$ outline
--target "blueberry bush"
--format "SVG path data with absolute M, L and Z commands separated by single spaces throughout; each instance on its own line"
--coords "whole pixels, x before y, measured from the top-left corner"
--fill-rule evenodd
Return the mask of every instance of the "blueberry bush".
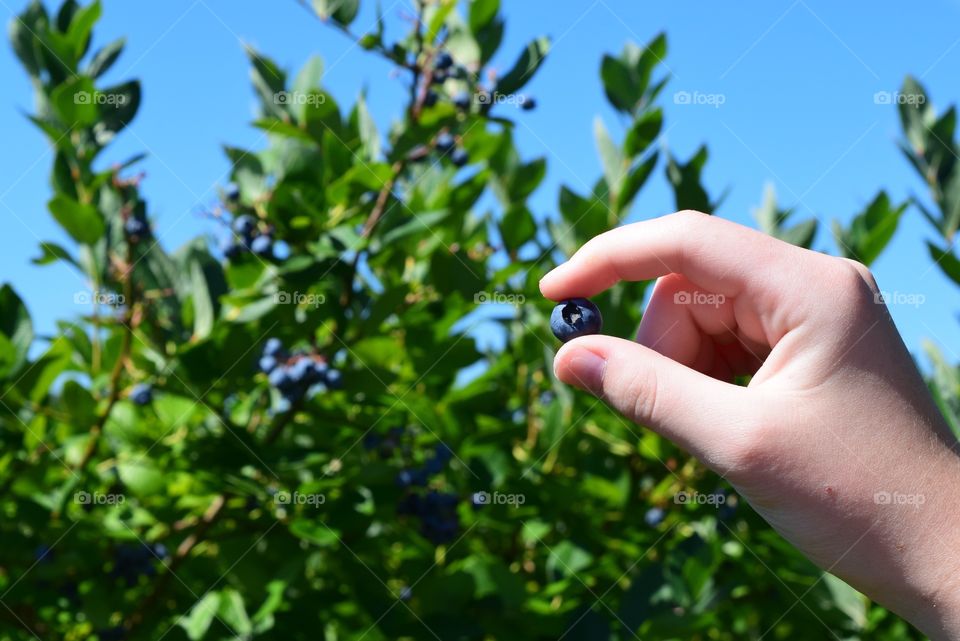
M 12 45 L 36 91 L 32 121 L 54 148 L 48 211 L 73 241 L 67 246 L 42 242 L 36 264 L 66 263 L 90 284 L 89 313 L 59 322 L 56 336 L 36 337 L 25 305 L 9 285 L 0 289 L 0 537 L 0 636 L 6 639 L 384 639 L 919 639 L 908 625 L 800 557 L 719 479 L 669 443 L 556 382 L 552 375 L 551 303 L 538 297 L 538 278 L 591 237 L 622 222 L 645 183 L 666 179 L 679 207 L 713 211 L 722 204 L 701 185 L 706 146 L 685 161 L 657 143 L 665 117 L 657 102 L 667 82 L 665 35 L 598 61 L 607 100 L 621 117 L 613 131 L 598 118 L 594 131 L 603 171 L 587 194 L 563 186 L 555 215 L 535 218 L 527 201 L 546 176 L 547 160 L 527 157 L 514 143 L 514 124 L 538 104 L 523 88 L 548 58 L 549 40 L 535 37 L 509 69 L 489 72 L 505 28 L 499 0 L 415 0 L 417 13 L 392 40 L 383 29 L 355 32 L 359 0 L 300 0 L 322 29 L 337 29 L 396 66 L 409 94 L 389 132 L 378 131 L 362 95 L 345 107 L 323 88 L 323 63 L 316 57 L 291 75 L 260 51 L 248 50 L 264 148 L 226 148 L 232 171 L 210 216 L 209 233 L 172 252 L 155 238 L 138 158 L 113 158 L 110 142 L 135 120 L 142 94 L 136 78 L 106 87 L 100 79 L 123 53 L 124 39 L 90 50 L 102 5 L 67 0 L 53 13 L 35 0 L 9 25 Z M 960 223 L 960 179 L 953 109 L 938 117 L 928 104 L 901 106 L 905 153 L 931 191 L 914 203 L 944 239 L 929 250 L 939 266 L 960 285 L 960 261 L 949 248 Z M 848 226 L 834 225 L 837 251 L 868 263 L 880 255 L 908 206 L 880 193 Z M 640 320 L 645 283 L 616 286 L 593 301 L 606 313 L 605 333 L 631 336 Z M 756 213 L 759 226 L 770 234 L 809 248 L 816 238 L 817 220 L 799 221 L 769 193 Z M 934 351 L 930 388 L 956 430 L 960 424 L 960 373 Z M 504 338 L 502 349 L 480 349 L 472 332 L 481 322 Z M 910 79 L 904 92 L 923 91 Z

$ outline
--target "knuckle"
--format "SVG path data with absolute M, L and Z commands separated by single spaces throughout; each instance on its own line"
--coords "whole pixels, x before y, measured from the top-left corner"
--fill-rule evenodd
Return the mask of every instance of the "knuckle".
M 878 285 L 874 276 L 868 267 L 864 264 L 855 260 L 847 258 L 842 258 L 841 260 L 854 270 L 860 279 L 874 292 L 879 291 Z

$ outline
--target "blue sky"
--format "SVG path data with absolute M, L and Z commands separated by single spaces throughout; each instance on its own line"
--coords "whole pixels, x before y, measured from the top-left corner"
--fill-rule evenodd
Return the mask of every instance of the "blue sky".
M 552 215 L 561 183 L 585 192 L 601 172 L 591 132 L 593 119 L 599 114 L 616 135 L 622 134 L 619 121 L 605 104 L 598 72 L 603 53 L 619 51 L 628 39 L 643 44 L 661 30 L 668 32 L 670 82 L 661 99 L 667 119 L 661 144 L 685 160 L 704 142 L 711 148 L 705 182 L 713 196 L 731 190 L 717 214 L 749 225 L 766 183 L 773 183 L 782 204 L 823 220 L 815 248 L 836 252 L 828 226 L 832 219 L 847 221 L 883 187 L 898 202 L 913 194 L 928 197 L 895 145 L 900 136 L 895 107 L 875 104 L 875 93 L 896 91 L 907 73 L 920 77 L 940 111 L 960 98 L 955 69 L 960 65 L 960 2 L 932 0 L 913 10 L 891 0 L 863 3 L 798 0 L 794 2 L 689 3 L 618 0 L 503 1 L 509 29 L 497 67 L 507 69 L 529 38 L 546 33 L 555 43 L 547 63 L 528 88 L 540 103 L 537 111 L 518 117 L 517 139 L 529 157 L 548 156 L 549 176 L 532 201 L 538 215 Z M 250 127 L 255 104 L 241 42 L 251 43 L 292 73 L 313 53 L 326 60 L 325 84 L 343 106 L 365 88 L 376 120 L 384 130 L 401 106 L 405 90 L 389 66 L 314 19 L 293 0 L 205 0 L 153 3 L 104 0 L 105 17 L 97 28 L 96 45 L 126 35 L 127 51 L 106 78 L 108 83 L 138 76 L 145 86 L 141 114 L 113 147 L 111 161 L 147 151 L 145 191 L 158 234 L 169 248 L 214 228 L 198 214 L 213 202 L 229 168 L 221 145 L 263 146 L 260 132 Z M 45 211 L 51 155 L 43 138 L 21 115 L 32 107 L 31 88 L 7 44 L 0 48 L 0 117 L 5 153 L 0 154 L 0 214 L 6 222 L 0 240 L 0 279 L 11 282 L 26 301 L 39 332 L 52 333 L 55 320 L 86 312 L 73 298 L 85 284 L 64 265 L 37 267 L 29 263 L 40 240 L 67 242 Z M 936 236 L 916 210 L 908 212 L 892 245 L 873 267 L 884 291 L 922 296 L 922 305 L 894 305 L 891 310 L 909 348 L 916 353 L 923 338 L 939 343 L 951 360 L 960 360 L 957 290 L 930 264 L 923 241 Z M 631 220 L 656 216 L 673 210 L 672 195 L 660 170 L 635 203 Z M 410 0 L 382 0 L 392 35 L 397 35 Z M 723 95 L 721 106 L 675 104 L 675 92 Z M 366 0 L 355 30 L 362 31 L 373 24 L 373 1 Z M 5 22 L 26 3 L 0 0 Z

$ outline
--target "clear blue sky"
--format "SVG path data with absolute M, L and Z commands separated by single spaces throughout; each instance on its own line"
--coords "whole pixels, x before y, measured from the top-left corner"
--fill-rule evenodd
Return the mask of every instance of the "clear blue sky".
M 898 201 L 913 193 L 927 195 L 894 144 L 900 136 L 895 108 L 874 103 L 875 92 L 897 90 L 907 72 L 922 78 L 939 110 L 960 98 L 956 70 L 960 64 L 960 1 L 934 0 L 912 7 L 890 0 L 868 3 L 803 0 L 792 2 L 690 3 L 619 0 L 504 1 L 509 26 L 499 67 L 508 67 L 527 40 L 544 33 L 556 43 L 548 61 L 529 88 L 539 101 L 538 111 L 522 116 L 516 135 L 527 154 L 549 158 L 549 177 L 532 201 L 538 214 L 553 214 L 560 183 L 584 192 L 600 173 L 592 135 L 592 120 L 599 113 L 617 135 L 620 124 L 605 104 L 598 74 L 601 56 L 631 40 L 644 43 L 661 30 L 668 32 L 671 81 L 661 101 L 666 111 L 665 145 L 685 159 L 704 141 L 711 149 L 705 182 L 713 195 L 732 190 L 718 214 L 750 225 L 765 183 L 773 182 L 781 202 L 824 221 L 815 248 L 835 252 L 828 221 L 847 221 L 883 187 Z M 327 63 L 326 85 L 342 104 L 349 104 L 365 86 L 380 128 L 385 128 L 402 103 L 403 87 L 388 65 L 310 17 L 294 0 L 205 0 L 170 2 L 104 0 L 105 16 L 97 29 L 96 45 L 126 35 L 128 49 L 106 79 L 111 82 L 137 76 L 145 83 L 141 114 L 116 144 L 111 161 L 147 151 L 145 192 L 158 233 L 168 248 L 213 228 L 196 214 L 211 203 L 228 167 L 220 145 L 259 146 L 265 141 L 248 124 L 254 116 L 254 100 L 241 42 L 249 42 L 293 72 L 312 54 L 319 53 Z M 52 332 L 55 320 L 85 312 L 72 298 L 84 284 L 63 265 L 37 267 L 28 263 L 41 239 L 68 242 L 45 211 L 51 155 L 42 136 L 20 115 L 32 107 L 29 85 L 7 44 L 0 48 L 2 153 L 0 157 L 0 213 L 6 221 L 0 239 L 0 279 L 11 281 L 25 299 L 40 332 Z M 926 337 L 941 345 L 951 360 L 960 361 L 960 295 L 929 262 L 923 240 L 935 236 L 919 214 L 911 209 L 891 247 L 873 267 L 884 291 L 924 295 L 922 306 L 894 306 L 892 314 L 914 353 Z M 672 211 L 672 197 L 661 170 L 635 204 L 632 218 L 645 218 Z M 677 91 L 724 94 L 720 108 L 673 104 Z M 411 0 L 382 0 L 394 36 Z M 355 27 L 360 32 L 373 24 L 373 0 L 367 0 Z M 0 0 L 5 21 L 24 7 L 23 0 Z

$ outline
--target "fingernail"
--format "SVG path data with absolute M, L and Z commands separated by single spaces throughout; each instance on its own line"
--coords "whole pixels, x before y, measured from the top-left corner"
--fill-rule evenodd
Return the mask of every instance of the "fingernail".
M 587 349 L 578 349 L 566 360 L 565 377 L 565 382 L 569 383 L 598 395 L 602 394 L 604 374 L 607 361 L 601 356 Z

